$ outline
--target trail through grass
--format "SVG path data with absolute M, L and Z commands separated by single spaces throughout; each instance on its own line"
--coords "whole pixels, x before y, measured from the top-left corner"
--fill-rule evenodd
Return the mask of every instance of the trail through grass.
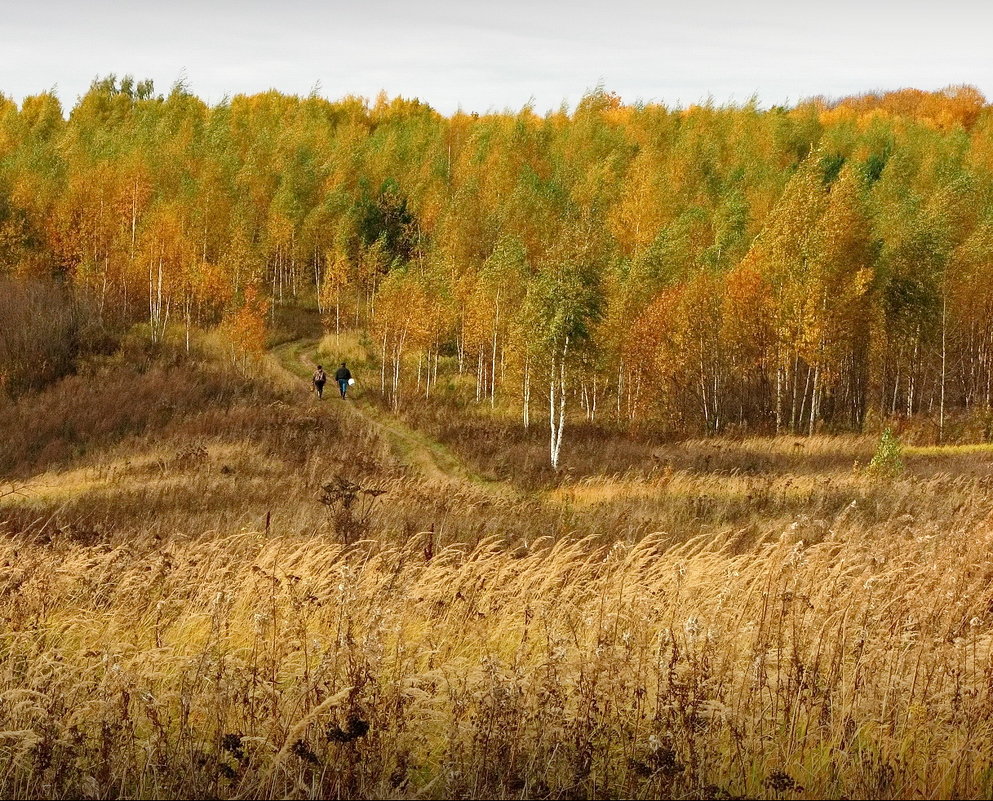
M 414 471 L 433 482 L 456 485 L 461 489 L 470 488 L 503 498 L 515 498 L 518 494 L 509 483 L 487 480 L 472 471 L 445 446 L 358 398 L 353 393 L 344 403 L 338 400 L 336 386 L 328 386 L 324 399 L 318 399 L 312 388 L 311 376 L 317 364 L 315 357 L 319 343 L 317 339 L 299 339 L 273 348 L 273 364 L 287 375 L 293 377 L 301 388 L 308 393 L 310 403 L 313 407 L 334 409 L 333 414 L 355 414 L 371 424 L 384 438 L 397 458 Z

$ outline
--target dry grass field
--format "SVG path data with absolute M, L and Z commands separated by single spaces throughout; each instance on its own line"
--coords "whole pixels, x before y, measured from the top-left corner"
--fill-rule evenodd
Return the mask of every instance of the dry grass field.
M 536 471 L 504 476 L 490 458 L 511 435 L 486 418 L 449 419 L 445 434 L 415 416 L 391 418 L 373 397 L 316 402 L 299 379 L 313 354 L 290 339 L 268 360 L 243 373 L 212 359 L 111 360 L 0 409 L 0 798 L 649 798 L 990 797 L 993 793 L 993 474 L 986 447 L 905 448 L 900 474 L 867 470 L 877 436 L 651 442 L 609 435 L 596 462 L 581 432 L 559 480 Z M 474 463 L 466 443 L 484 429 L 495 439 Z

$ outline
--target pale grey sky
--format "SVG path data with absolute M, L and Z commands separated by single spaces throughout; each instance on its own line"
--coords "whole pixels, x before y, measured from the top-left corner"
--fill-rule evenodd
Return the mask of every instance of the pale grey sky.
M 274 89 L 305 95 L 317 84 L 321 95 L 334 98 L 353 93 L 373 98 L 380 91 L 423 99 L 440 111 L 518 108 L 532 99 L 538 112 L 575 102 L 588 89 L 600 84 L 631 102 L 641 99 L 684 105 L 712 97 L 716 102 L 743 102 L 755 94 L 764 106 L 820 94 L 831 96 L 909 86 L 928 89 L 969 82 L 993 99 L 993 59 L 990 54 L 993 13 L 992 0 L 836 0 L 829 2 L 670 0 L 536 0 L 400 2 L 393 0 L 198 0 L 0 0 L 0 92 L 17 99 L 54 87 L 68 110 L 95 76 L 112 73 L 152 79 L 161 93 L 182 76 L 194 92 L 212 103 L 226 95 Z

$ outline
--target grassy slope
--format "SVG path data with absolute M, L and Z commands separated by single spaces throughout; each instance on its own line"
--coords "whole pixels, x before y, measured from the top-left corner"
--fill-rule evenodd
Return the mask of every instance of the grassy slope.
M 645 446 L 644 461 L 623 474 L 590 472 L 546 488 L 505 492 L 436 456 L 444 450 L 371 403 L 316 402 L 303 383 L 311 346 L 290 338 L 275 356 L 299 376 L 262 364 L 246 376 L 209 361 L 136 371 L 121 363 L 71 380 L 0 412 L 10 443 L 2 472 L 24 490 L 0 500 L 0 711 L 6 723 L 0 750 L 0 796 L 368 796 L 569 797 L 656 795 L 989 795 L 992 745 L 990 655 L 993 586 L 984 556 L 993 548 L 993 499 L 985 451 L 910 451 L 900 480 L 875 480 L 851 466 L 868 461 L 873 443 L 856 438 L 707 441 Z M 337 475 L 389 492 L 376 500 L 365 541 L 345 546 L 341 526 L 320 504 L 321 487 Z M 439 474 L 423 470 L 424 450 Z

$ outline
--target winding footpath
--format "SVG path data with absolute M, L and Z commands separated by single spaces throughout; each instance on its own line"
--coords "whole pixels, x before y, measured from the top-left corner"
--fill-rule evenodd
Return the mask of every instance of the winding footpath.
M 316 367 L 315 358 L 319 339 L 297 339 L 271 349 L 272 364 L 289 377 L 309 395 L 310 403 L 316 406 L 332 403 L 346 414 L 356 415 L 372 427 L 386 440 L 395 456 L 414 473 L 431 482 L 451 486 L 460 490 L 486 494 L 494 498 L 511 499 L 519 497 L 519 493 L 507 482 L 487 480 L 475 474 L 444 446 L 367 403 L 351 398 L 344 402 L 338 401 L 335 386 L 330 386 L 324 401 L 319 401 L 313 392 L 310 377 Z

